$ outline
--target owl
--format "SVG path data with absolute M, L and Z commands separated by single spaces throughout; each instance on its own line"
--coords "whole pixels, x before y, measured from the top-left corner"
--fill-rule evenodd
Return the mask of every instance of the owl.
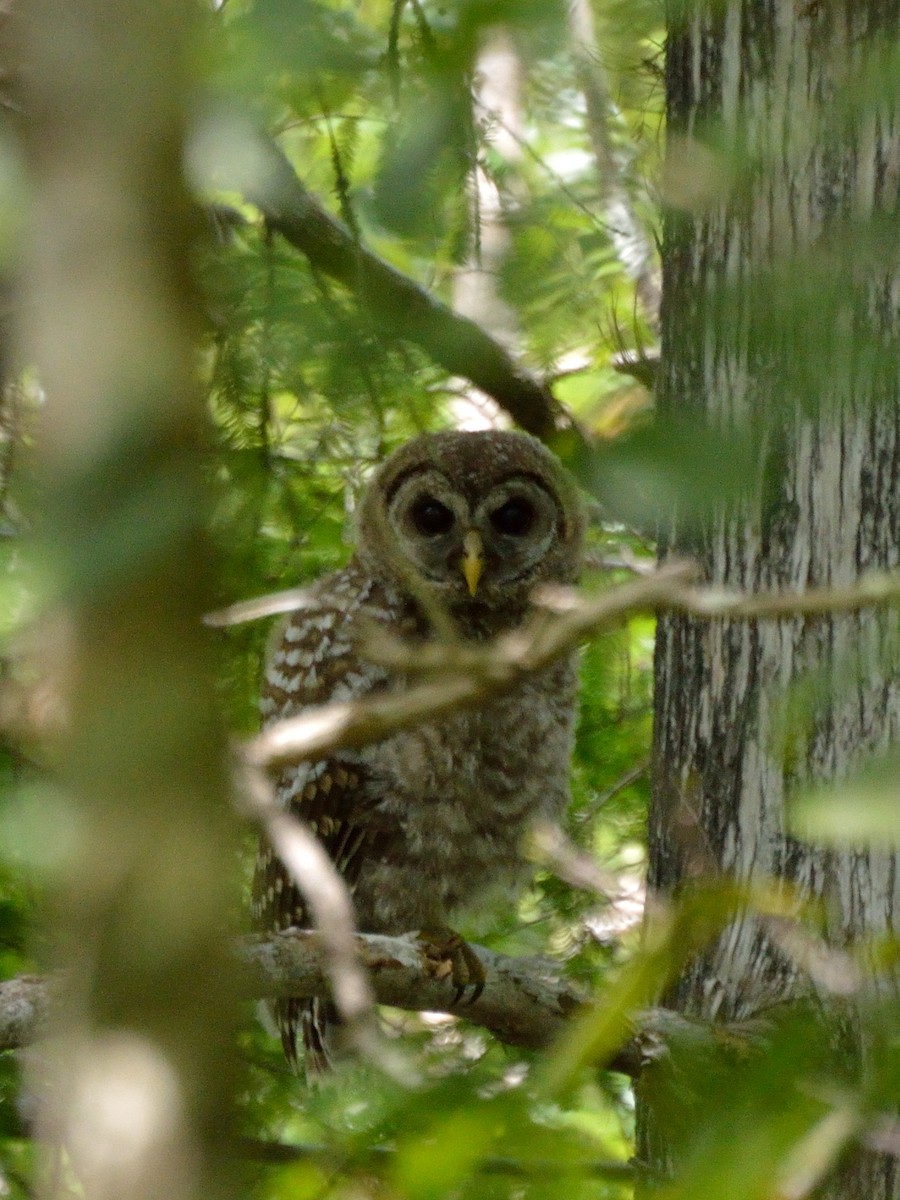
M 548 450 L 530 436 L 506 430 L 422 435 L 401 446 L 377 471 L 359 507 L 356 552 L 347 567 L 320 580 L 278 633 L 266 667 L 260 712 L 266 725 L 327 702 L 348 701 L 405 688 L 410 680 L 365 658 L 365 639 L 379 626 L 415 644 L 441 634 L 481 643 L 517 628 L 529 612 L 531 592 L 542 583 L 575 583 L 581 563 L 584 518 L 575 487 Z M 515 688 L 472 709 L 440 717 L 357 750 L 284 769 L 276 782 L 279 802 L 305 820 L 322 841 L 353 896 L 359 930 L 393 934 L 419 930 L 444 941 L 455 984 L 483 982 L 479 960 L 451 930 L 461 914 L 484 902 L 489 890 L 508 896 L 524 872 L 522 840 L 530 824 L 540 818 L 559 820 L 567 803 L 577 684 L 574 653 L 522 680 Z M 256 927 L 269 930 L 309 926 L 305 903 L 274 853 L 261 846 L 253 888 L 253 914 Z M 326 1001 L 279 1000 L 276 1013 L 286 1054 L 295 1066 L 301 1031 L 309 1071 L 327 1064 L 333 1011 Z

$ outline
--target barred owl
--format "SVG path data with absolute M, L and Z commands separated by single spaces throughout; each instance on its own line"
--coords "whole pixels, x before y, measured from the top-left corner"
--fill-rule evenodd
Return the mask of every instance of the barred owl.
M 378 470 L 359 508 L 357 551 L 347 567 L 318 581 L 307 603 L 285 622 L 267 664 L 261 709 L 265 725 L 325 702 L 350 700 L 404 687 L 409 681 L 365 659 L 359 646 L 374 623 L 414 641 L 431 637 L 435 610 L 448 614 L 458 636 L 480 642 L 515 629 L 528 613 L 530 592 L 542 582 L 575 582 L 581 561 L 583 517 L 574 486 L 545 447 L 524 433 L 490 431 L 419 436 L 401 447 Z M 576 698 L 576 667 L 573 654 L 522 681 L 515 689 L 474 709 L 441 717 L 366 747 L 283 770 L 277 782 L 279 801 L 305 819 L 321 839 L 352 893 L 360 930 L 385 933 L 443 929 L 463 961 L 452 975 L 477 985 L 479 967 L 469 948 L 451 933 L 451 922 L 482 899 L 487 888 L 510 888 L 523 874 L 522 839 L 536 818 L 559 819 L 566 804 Z M 261 846 L 254 884 L 254 920 L 258 927 L 274 930 L 310 924 L 302 897 L 268 847 Z M 298 1032 L 302 1031 L 308 1069 L 328 1062 L 327 1027 L 333 1016 L 326 1002 L 286 999 L 275 1009 L 286 1053 L 296 1065 Z

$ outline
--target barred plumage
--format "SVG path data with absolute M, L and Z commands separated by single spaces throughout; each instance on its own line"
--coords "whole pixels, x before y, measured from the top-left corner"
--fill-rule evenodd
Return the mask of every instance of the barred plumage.
M 429 638 L 435 605 L 447 614 L 461 637 L 481 640 L 517 627 L 527 612 L 531 589 L 543 582 L 571 582 L 578 576 L 583 520 L 574 489 L 545 448 L 523 434 L 493 432 L 426 435 L 406 444 L 378 472 L 361 507 L 357 553 L 347 568 L 319 581 L 306 604 L 286 621 L 267 665 L 261 710 L 267 724 L 329 700 L 350 700 L 407 684 L 405 680 L 365 660 L 359 649 L 367 630 L 378 624 L 407 637 Z M 521 840 L 530 822 L 540 816 L 558 819 L 565 805 L 576 692 L 575 658 L 567 657 L 477 710 L 462 712 L 401 732 L 373 746 L 283 771 L 278 781 L 279 802 L 302 815 L 319 836 L 353 895 L 359 928 L 373 933 L 442 928 L 491 888 L 511 884 L 522 874 Z M 309 925 L 302 898 L 271 851 L 261 846 L 254 887 L 254 921 L 262 929 Z M 329 1012 L 325 1002 L 280 1001 L 277 1014 L 287 1055 L 295 1062 L 298 1030 L 302 1030 L 308 1063 L 315 1067 L 327 1061 Z

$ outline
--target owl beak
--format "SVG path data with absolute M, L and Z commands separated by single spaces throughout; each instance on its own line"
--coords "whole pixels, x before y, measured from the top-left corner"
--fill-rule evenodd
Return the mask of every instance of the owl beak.
M 471 596 L 475 596 L 484 567 L 483 544 L 480 534 L 475 529 L 469 529 L 463 537 L 463 546 L 464 552 L 461 563 L 461 567 Z

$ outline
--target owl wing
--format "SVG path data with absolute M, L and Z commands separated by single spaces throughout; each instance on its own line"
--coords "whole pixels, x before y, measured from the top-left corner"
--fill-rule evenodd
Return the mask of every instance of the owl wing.
M 352 895 L 362 866 L 368 855 L 369 831 L 354 818 L 355 802 L 361 797 L 362 775 L 356 766 L 336 759 L 317 764 L 300 790 L 294 791 L 291 781 L 279 785 L 279 793 L 288 807 L 305 821 L 323 844 Z M 277 931 L 293 927 L 307 928 L 312 924 L 304 896 L 267 840 L 260 842 L 253 882 L 252 911 L 254 922 L 260 929 Z M 322 1074 L 330 1062 L 328 1028 L 336 1023 L 337 1015 L 330 1001 L 317 998 L 306 1000 L 295 997 L 282 997 L 271 1006 L 286 1057 L 296 1069 L 298 1062 L 298 1036 L 302 1033 L 308 1074 Z
M 359 660 L 353 628 L 361 613 L 371 620 L 390 621 L 391 613 L 373 594 L 373 585 L 360 579 L 353 566 L 322 582 L 308 606 L 294 613 L 284 626 L 267 663 L 261 703 L 264 724 L 271 724 L 330 701 L 355 699 L 385 687 L 385 672 Z M 359 757 L 347 755 L 285 768 L 275 782 L 279 804 L 305 821 L 322 843 L 352 895 L 362 867 L 373 850 L 373 839 L 378 836 L 364 818 L 372 807 L 365 764 Z M 262 842 L 259 849 L 253 883 L 251 909 L 254 926 L 267 931 L 310 926 L 310 917 L 304 898 L 269 843 Z M 296 1065 L 298 1030 L 302 1027 L 308 1065 L 322 1067 L 327 1061 L 326 1026 L 335 1016 L 328 1002 L 289 998 L 277 1001 L 275 1012 L 287 1058 Z
M 286 808 L 304 821 L 321 842 L 352 895 L 364 860 L 368 831 L 365 823 L 358 821 L 357 801 L 362 800 L 364 774 L 357 765 L 335 759 L 315 764 L 316 769 L 296 793 L 289 784 L 279 783 L 278 796 Z M 268 843 L 260 844 L 255 867 L 250 911 L 255 926 L 264 930 L 282 930 L 293 926 L 309 927 L 310 916 L 303 896 Z

